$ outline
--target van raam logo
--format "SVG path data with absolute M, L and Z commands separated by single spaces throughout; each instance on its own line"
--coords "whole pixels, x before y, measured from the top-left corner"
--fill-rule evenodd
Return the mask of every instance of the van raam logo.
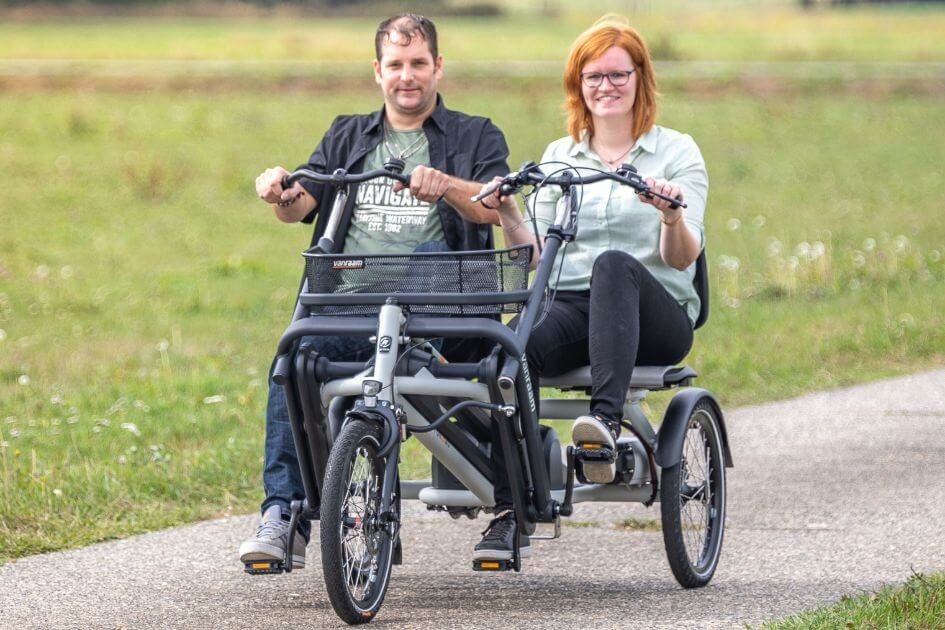
M 365 263 L 363 259 L 339 259 L 332 262 L 333 269 L 337 270 L 356 269 L 362 269 Z

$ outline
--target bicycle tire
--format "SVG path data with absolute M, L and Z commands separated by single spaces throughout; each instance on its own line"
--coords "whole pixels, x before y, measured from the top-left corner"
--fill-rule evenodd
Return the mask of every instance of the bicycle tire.
M 347 422 L 332 447 L 324 478 L 320 525 L 323 574 L 330 602 L 340 618 L 350 625 L 372 621 L 382 605 L 390 579 L 395 536 L 390 535 L 376 520 L 380 503 L 385 461 L 376 456 L 380 449 L 381 427 L 376 423 L 361 419 L 354 419 Z
M 725 470 L 719 423 L 712 405 L 704 400 L 696 404 L 689 417 L 678 463 L 661 471 L 660 481 L 661 518 L 665 550 L 674 577 L 684 588 L 695 588 L 707 585 L 715 572 L 721 551 L 724 532 L 726 493 Z

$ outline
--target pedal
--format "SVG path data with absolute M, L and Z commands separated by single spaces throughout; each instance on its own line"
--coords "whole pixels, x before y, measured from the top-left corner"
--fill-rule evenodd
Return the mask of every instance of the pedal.
M 473 560 L 473 571 L 507 571 L 515 569 L 515 564 L 513 560 L 509 559 L 510 560 Z
M 585 461 L 591 463 L 613 463 L 616 458 L 615 450 L 604 444 L 598 443 L 581 442 L 574 446 L 574 456 L 577 461 Z
M 280 574 L 285 571 L 285 567 L 283 561 L 252 561 L 244 563 L 244 571 L 251 575 L 263 575 Z

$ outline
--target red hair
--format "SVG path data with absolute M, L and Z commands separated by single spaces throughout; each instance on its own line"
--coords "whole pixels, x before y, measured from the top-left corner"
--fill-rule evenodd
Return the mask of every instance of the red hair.
M 633 120 L 632 131 L 634 138 L 638 138 L 653 126 L 656 116 L 656 87 L 652 64 L 647 47 L 639 33 L 627 24 L 619 21 L 619 17 L 607 15 L 580 35 L 572 44 L 564 72 L 563 82 L 566 95 L 564 107 L 567 112 L 568 132 L 575 142 L 579 141 L 581 132 L 586 129 L 591 136 L 594 132 L 592 116 L 583 99 L 581 73 L 584 66 L 602 55 L 605 51 L 613 46 L 621 47 L 628 52 L 635 68 L 636 80 L 635 102 L 631 114 Z

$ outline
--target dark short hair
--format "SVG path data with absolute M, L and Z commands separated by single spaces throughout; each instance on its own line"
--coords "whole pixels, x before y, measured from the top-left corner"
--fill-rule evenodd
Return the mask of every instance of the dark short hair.
M 420 37 L 426 41 L 434 61 L 438 56 L 438 49 L 436 28 L 432 21 L 423 16 L 411 13 L 402 13 L 388 18 L 381 22 L 376 32 L 375 43 L 376 59 L 380 62 L 382 54 L 382 47 L 385 41 L 389 41 L 392 32 L 397 32 L 400 36 L 402 45 L 409 45 L 413 37 Z

